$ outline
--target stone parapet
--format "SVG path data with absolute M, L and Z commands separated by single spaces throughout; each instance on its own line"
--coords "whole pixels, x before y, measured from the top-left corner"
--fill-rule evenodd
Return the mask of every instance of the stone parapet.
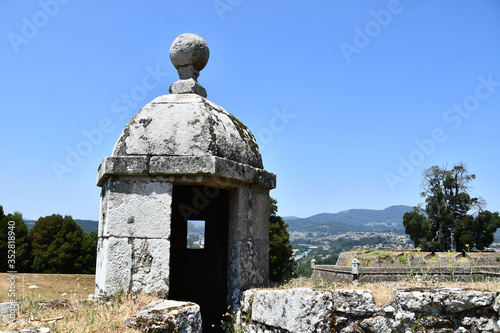
M 337 290 L 333 291 L 302 288 L 285 290 L 261 290 L 253 289 L 246 291 L 243 295 L 237 317 L 237 322 L 243 332 L 259 332 L 263 333 L 286 332 L 374 332 L 382 333 L 403 332 L 500 332 L 497 320 L 500 307 L 497 293 L 486 291 L 456 288 L 422 288 L 400 289 L 395 291 L 393 300 L 387 305 L 377 306 L 370 290 Z
M 407 280 L 411 278 L 418 278 L 431 280 L 464 281 L 474 281 L 486 279 L 500 279 L 500 266 L 473 266 L 469 267 L 446 265 L 448 266 L 408 267 L 361 267 L 359 277 L 359 282 L 372 282 L 395 281 Z M 327 283 L 340 282 L 349 282 L 353 281 L 353 277 L 350 266 L 320 265 L 314 265 L 312 276 L 313 281 L 322 281 Z

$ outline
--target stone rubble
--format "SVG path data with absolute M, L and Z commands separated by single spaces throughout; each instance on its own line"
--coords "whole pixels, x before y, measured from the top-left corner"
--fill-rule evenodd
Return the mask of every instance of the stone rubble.
M 169 300 L 163 301 L 155 301 L 144 307 L 133 317 L 125 320 L 125 324 L 129 327 L 140 330 L 149 332 L 178 333 L 202 333 L 202 322 L 200 309 L 199 305 L 189 302 L 184 302 Z

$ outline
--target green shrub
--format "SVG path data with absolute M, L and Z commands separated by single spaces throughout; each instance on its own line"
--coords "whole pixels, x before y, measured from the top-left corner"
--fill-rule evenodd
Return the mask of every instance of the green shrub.
M 390 259 L 393 257 L 388 253 L 381 253 L 377 255 L 377 258 L 382 260 L 386 259 Z

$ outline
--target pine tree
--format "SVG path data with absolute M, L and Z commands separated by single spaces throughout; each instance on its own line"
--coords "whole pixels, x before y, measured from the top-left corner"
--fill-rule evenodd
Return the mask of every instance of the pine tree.
M 22 273 L 30 272 L 31 262 L 31 252 L 30 241 L 28 235 L 28 228 L 24 221 L 21 213 L 15 212 L 12 214 L 5 215 L 2 206 L 0 206 L 0 253 L 5 253 L 5 260 L 1 260 L 0 265 L 0 271 L 3 272 L 14 270 L 18 272 L 24 272 Z M 8 266 L 7 256 L 12 253 L 15 253 L 15 262 L 14 269 Z M 14 243 L 15 247 L 11 250 L 15 252 L 9 252 L 9 231 L 11 231 L 11 239 L 15 239 Z M 15 224 L 9 223 L 11 220 Z
M 77 262 L 78 257 L 81 256 L 82 241 L 84 236 L 82 228 L 69 216 L 62 217 L 61 215 L 53 214 L 54 215 L 39 218 L 34 227 L 30 231 L 30 237 L 32 241 L 32 247 L 33 261 L 32 268 L 34 272 L 47 273 L 81 273 L 80 268 Z
M 97 231 L 93 231 L 89 233 L 85 233 L 82 240 L 81 251 L 81 255 L 77 259 L 75 265 L 76 269 L 80 272 L 86 274 L 95 274 L 96 267 L 97 247 Z

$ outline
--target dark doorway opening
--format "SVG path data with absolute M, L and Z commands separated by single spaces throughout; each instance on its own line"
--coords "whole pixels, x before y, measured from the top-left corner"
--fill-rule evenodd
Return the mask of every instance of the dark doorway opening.
M 229 198 L 229 191 L 209 186 L 174 185 L 173 190 L 171 228 L 170 273 L 170 282 L 169 299 L 194 302 L 200 305 L 203 324 L 203 332 L 221 332 L 220 325 L 223 314 L 227 312 L 227 277 Z M 199 225 L 203 225 L 202 231 L 197 231 Z M 204 246 L 193 246 L 194 242 Z

